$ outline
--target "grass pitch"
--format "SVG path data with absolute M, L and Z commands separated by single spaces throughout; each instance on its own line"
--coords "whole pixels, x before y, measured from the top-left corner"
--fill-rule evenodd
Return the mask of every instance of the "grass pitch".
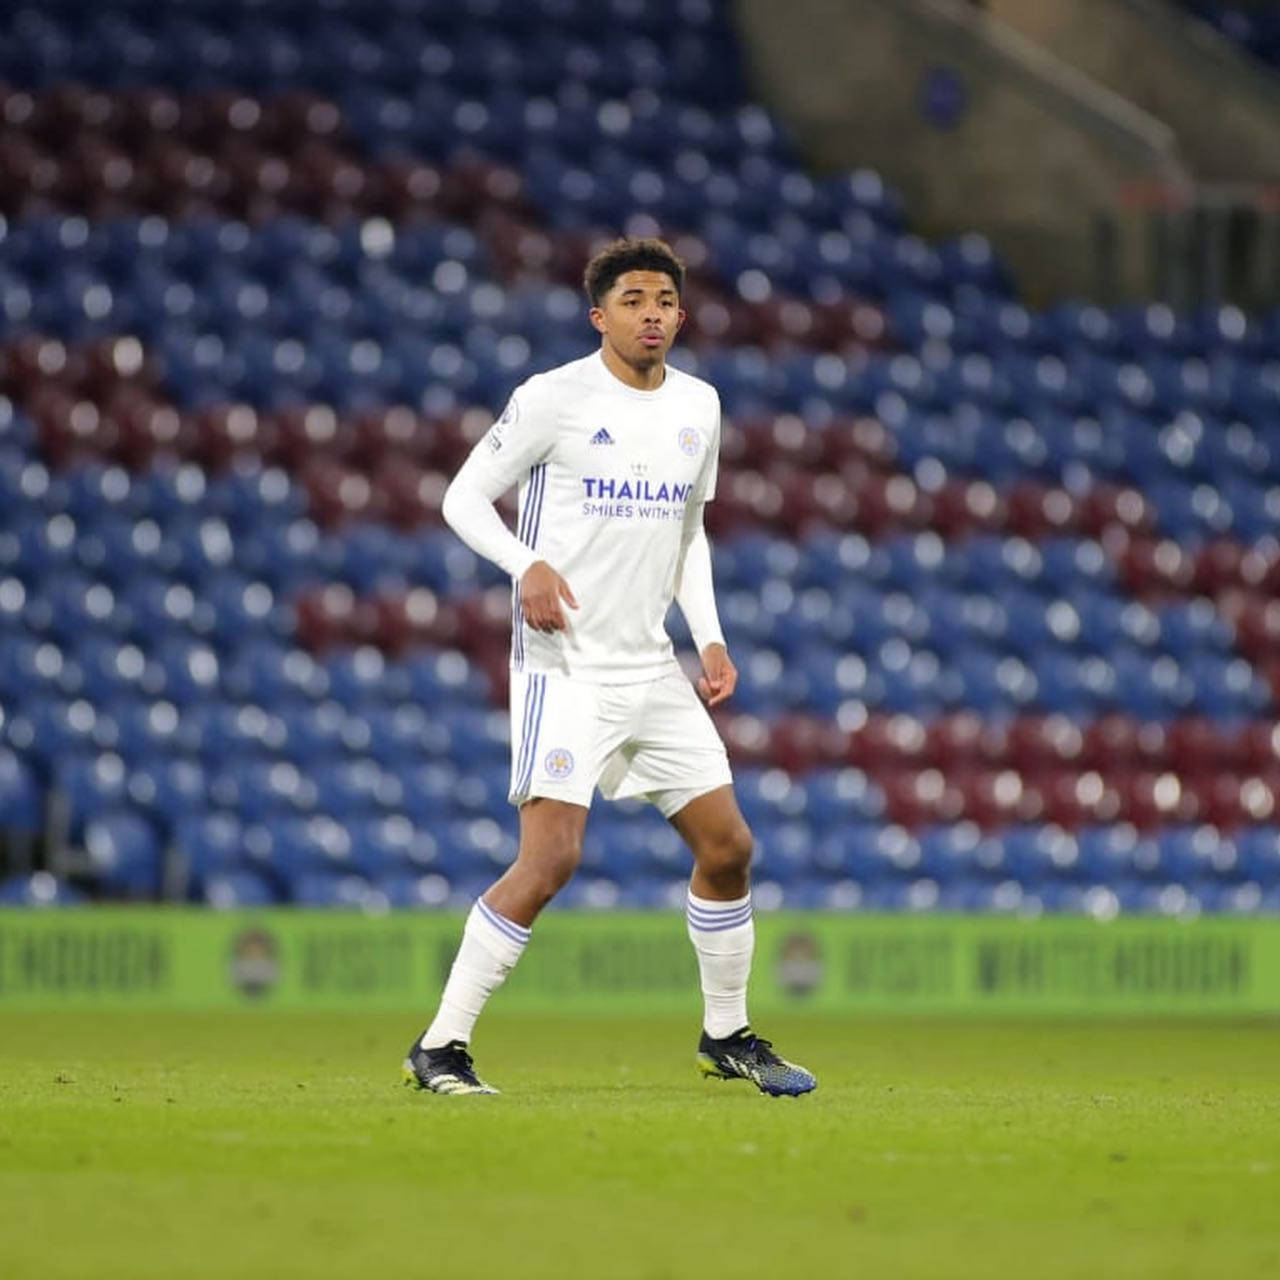
M 677 1021 L 541 1020 L 493 1011 L 475 1044 L 482 1073 L 506 1091 L 500 1098 L 443 1098 L 413 1093 L 398 1082 L 403 1049 L 417 1027 L 412 1018 L 252 1014 L 141 1016 L 3 1015 L 0 1019 L 0 1276 L 26 1278 L 274 1277 L 703 1277 L 1223 1277 L 1280 1275 L 1280 1025 L 782 1019 L 765 1028 L 783 1051 L 819 1073 L 819 1092 L 802 1099 L 766 1099 L 748 1085 L 700 1080 L 693 1065 L 696 1028 Z

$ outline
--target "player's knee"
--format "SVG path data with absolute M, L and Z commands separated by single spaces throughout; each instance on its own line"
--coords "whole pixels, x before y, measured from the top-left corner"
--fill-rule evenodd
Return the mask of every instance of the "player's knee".
M 563 832 L 537 850 L 536 856 L 529 859 L 529 873 L 533 890 L 545 906 L 569 881 L 578 867 L 581 857 L 581 840 L 577 832 Z
M 754 849 L 754 840 L 750 829 L 743 820 L 733 825 L 726 838 L 726 850 L 725 857 L 727 864 L 745 874 L 750 865 Z
M 575 843 L 571 846 L 563 847 L 556 856 L 548 860 L 544 869 L 544 884 L 549 896 L 553 895 L 566 885 L 576 872 L 581 856 L 580 847 Z
M 731 893 L 744 889 L 752 856 L 754 845 L 752 834 L 745 822 L 739 820 L 715 832 L 713 836 L 704 841 L 698 851 L 698 862 L 701 872 L 719 887 Z

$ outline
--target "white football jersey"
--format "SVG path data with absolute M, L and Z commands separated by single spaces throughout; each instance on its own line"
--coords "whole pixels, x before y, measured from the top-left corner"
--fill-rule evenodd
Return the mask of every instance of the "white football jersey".
M 518 581 L 514 584 L 512 666 L 521 671 L 556 672 L 599 683 L 623 683 L 659 678 L 675 665 L 673 647 L 663 622 L 675 591 L 686 518 L 700 522 L 701 508 L 715 493 L 720 426 L 719 396 L 709 383 L 668 366 L 662 386 L 650 392 L 631 388 L 611 373 L 599 352 L 527 379 L 514 393 L 505 410 L 466 460 L 458 478 L 482 490 L 491 501 L 516 483 L 519 487 L 517 537 L 532 552 L 525 565 L 542 558 L 566 579 L 580 607 L 563 606 L 569 630 L 544 634 L 525 625 L 519 606 Z

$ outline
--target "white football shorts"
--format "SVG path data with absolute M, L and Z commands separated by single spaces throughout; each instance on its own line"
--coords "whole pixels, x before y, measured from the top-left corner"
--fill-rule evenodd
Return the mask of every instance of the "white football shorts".
M 709 715 L 686 676 L 678 670 L 656 680 L 627 684 L 596 684 L 553 673 L 512 672 L 511 693 L 512 772 L 509 799 L 517 807 L 533 796 L 557 799 L 589 808 L 596 786 L 607 800 L 644 796 L 668 819 L 695 797 L 733 782 L 725 748 Z

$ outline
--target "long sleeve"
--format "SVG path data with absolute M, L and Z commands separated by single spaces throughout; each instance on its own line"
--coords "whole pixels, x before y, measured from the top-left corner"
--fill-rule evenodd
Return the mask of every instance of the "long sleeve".
M 446 522 L 464 543 L 479 555 L 495 563 L 518 582 L 530 566 L 540 558 L 537 552 L 525 545 L 508 529 L 494 505 L 494 501 L 507 486 L 492 495 L 481 476 L 464 464 L 448 487 L 443 502 L 442 513 Z
M 683 543 L 681 564 L 677 579 L 675 597 L 687 623 L 698 653 L 702 653 L 706 646 L 713 643 L 724 643 L 714 592 L 710 547 L 702 521 L 702 509 L 700 503 L 696 508 L 696 515 L 688 518 Z
M 507 528 L 493 503 L 512 486 L 526 481 L 532 468 L 545 459 L 555 440 L 556 413 L 540 377 L 535 377 L 518 388 L 501 416 L 471 451 L 446 491 L 441 512 L 447 524 L 473 551 L 498 565 L 517 581 L 540 556 Z

